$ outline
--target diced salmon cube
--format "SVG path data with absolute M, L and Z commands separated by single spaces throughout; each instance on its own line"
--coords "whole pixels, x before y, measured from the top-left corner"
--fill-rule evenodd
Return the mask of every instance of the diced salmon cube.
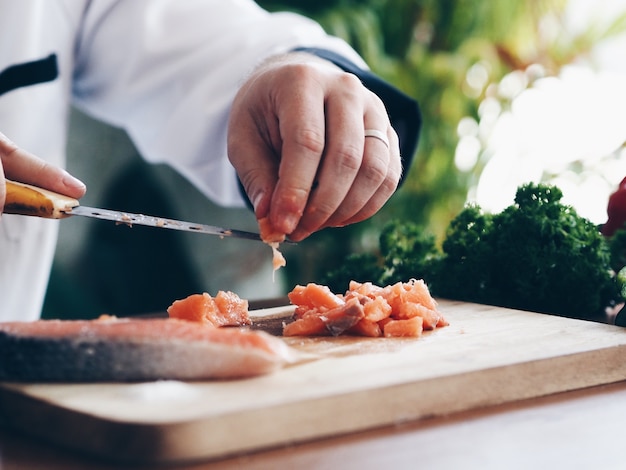
M 436 328 L 441 316 L 437 311 L 428 308 L 420 304 L 407 302 L 408 303 L 401 304 L 394 318 L 399 319 L 409 319 L 415 317 L 422 317 L 424 329 L 430 330 Z
M 167 310 L 167 312 L 170 318 L 176 318 L 184 320 L 206 323 L 209 323 L 206 318 L 207 312 L 211 312 L 208 315 L 213 317 L 216 307 L 211 296 L 205 292 L 200 294 L 193 294 L 184 299 L 174 301 Z
M 167 310 L 169 317 L 185 320 L 211 324 L 216 327 L 227 326 L 242 326 L 252 324 L 248 314 L 248 301 L 240 298 L 235 294 L 231 292 L 219 291 L 215 298 L 211 297 L 208 293 L 193 294 L 183 299 L 174 301 Z
M 391 320 L 385 323 L 383 330 L 384 337 L 417 337 L 421 336 L 423 330 L 422 317 L 413 317 L 413 318 L 402 320 Z
M 365 318 L 373 322 L 377 322 L 385 318 L 389 317 L 392 311 L 391 307 L 386 300 L 382 297 L 376 297 L 375 299 L 371 299 L 370 301 L 363 304 L 364 310 Z
M 349 292 L 353 292 L 373 298 L 381 295 L 383 288 L 376 285 L 370 282 L 361 283 L 354 281 L 350 281 L 349 286 Z
M 343 333 L 352 327 L 364 318 L 364 309 L 357 299 L 351 299 L 351 300 L 340 306 L 330 310 L 323 314 L 322 317 L 325 320 L 327 329 L 333 336 L 337 336 Z
M 283 336 L 317 336 L 328 335 L 329 333 L 326 327 L 326 324 L 322 318 L 318 316 L 310 315 L 297 319 L 290 323 L 284 325 L 283 330 Z
M 315 308 L 322 308 L 331 309 L 342 305 L 346 302 L 331 291 L 328 287 L 312 283 L 310 283 L 305 286 L 298 285 L 287 295 L 292 304 L 299 306 L 306 306 L 312 309 Z
M 382 337 L 382 330 L 378 323 L 365 318 L 362 319 L 352 327 L 348 331 L 349 333 L 361 336 L 372 337 Z
M 217 323 L 220 326 L 239 326 L 250 325 L 251 321 L 248 314 L 248 301 L 241 298 L 232 292 L 228 291 L 219 291 L 217 295 L 213 299 L 217 308 L 218 313 L 213 318 L 213 323 Z

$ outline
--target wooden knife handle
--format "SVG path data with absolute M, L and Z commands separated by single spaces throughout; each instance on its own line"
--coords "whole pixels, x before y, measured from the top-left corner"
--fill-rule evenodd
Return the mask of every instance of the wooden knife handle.
M 45 218 L 58 219 L 69 216 L 64 212 L 79 205 L 78 200 L 47 190 L 27 184 L 6 180 L 6 199 L 4 207 L 4 213 L 34 216 Z

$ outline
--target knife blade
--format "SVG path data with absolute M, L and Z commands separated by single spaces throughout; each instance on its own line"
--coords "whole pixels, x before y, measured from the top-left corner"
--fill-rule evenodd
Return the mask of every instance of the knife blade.
M 233 229 L 229 229 L 215 226 L 141 214 L 81 206 L 78 200 L 38 187 L 22 183 L 6 180 L 6 199 L 3 213 L 33 216 L 54 219 L 62 219 L 74 215 L 113 221 L 117 224 L 124 224 L 128 226 L 139 225 L 227 237 L 231 237 L 258 241 L 262 241 L 260 235 L 256 233 Z

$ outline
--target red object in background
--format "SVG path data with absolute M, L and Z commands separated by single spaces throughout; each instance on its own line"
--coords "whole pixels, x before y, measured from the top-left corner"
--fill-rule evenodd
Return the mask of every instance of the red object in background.
M 607 209 L 608 221 L 602 226 L 602 234 L 606 236 L 611 236 L 619 229 L 623 227 L 626 222 L 626 178 L 624 178 L 619 185 L 618 189 L 610 196 Z

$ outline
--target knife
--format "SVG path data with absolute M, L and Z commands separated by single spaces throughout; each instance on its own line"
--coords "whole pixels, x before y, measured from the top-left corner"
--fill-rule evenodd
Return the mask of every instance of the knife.
M 131 227 L 135 224 L 168 229 L 214 235 L 222 237 L 232 237 L 258 241 L 262 241 L 259 234 L 250 232 L 176 220 L 139 214 L 89 207 L 80 205 L 78 200 L 38 187 L 22 183 L 6 180 L 6 201 L 4 207 L 4 213 L 26 215 L 54 219 L 60 219 L 75 215 L 108 220 Z

